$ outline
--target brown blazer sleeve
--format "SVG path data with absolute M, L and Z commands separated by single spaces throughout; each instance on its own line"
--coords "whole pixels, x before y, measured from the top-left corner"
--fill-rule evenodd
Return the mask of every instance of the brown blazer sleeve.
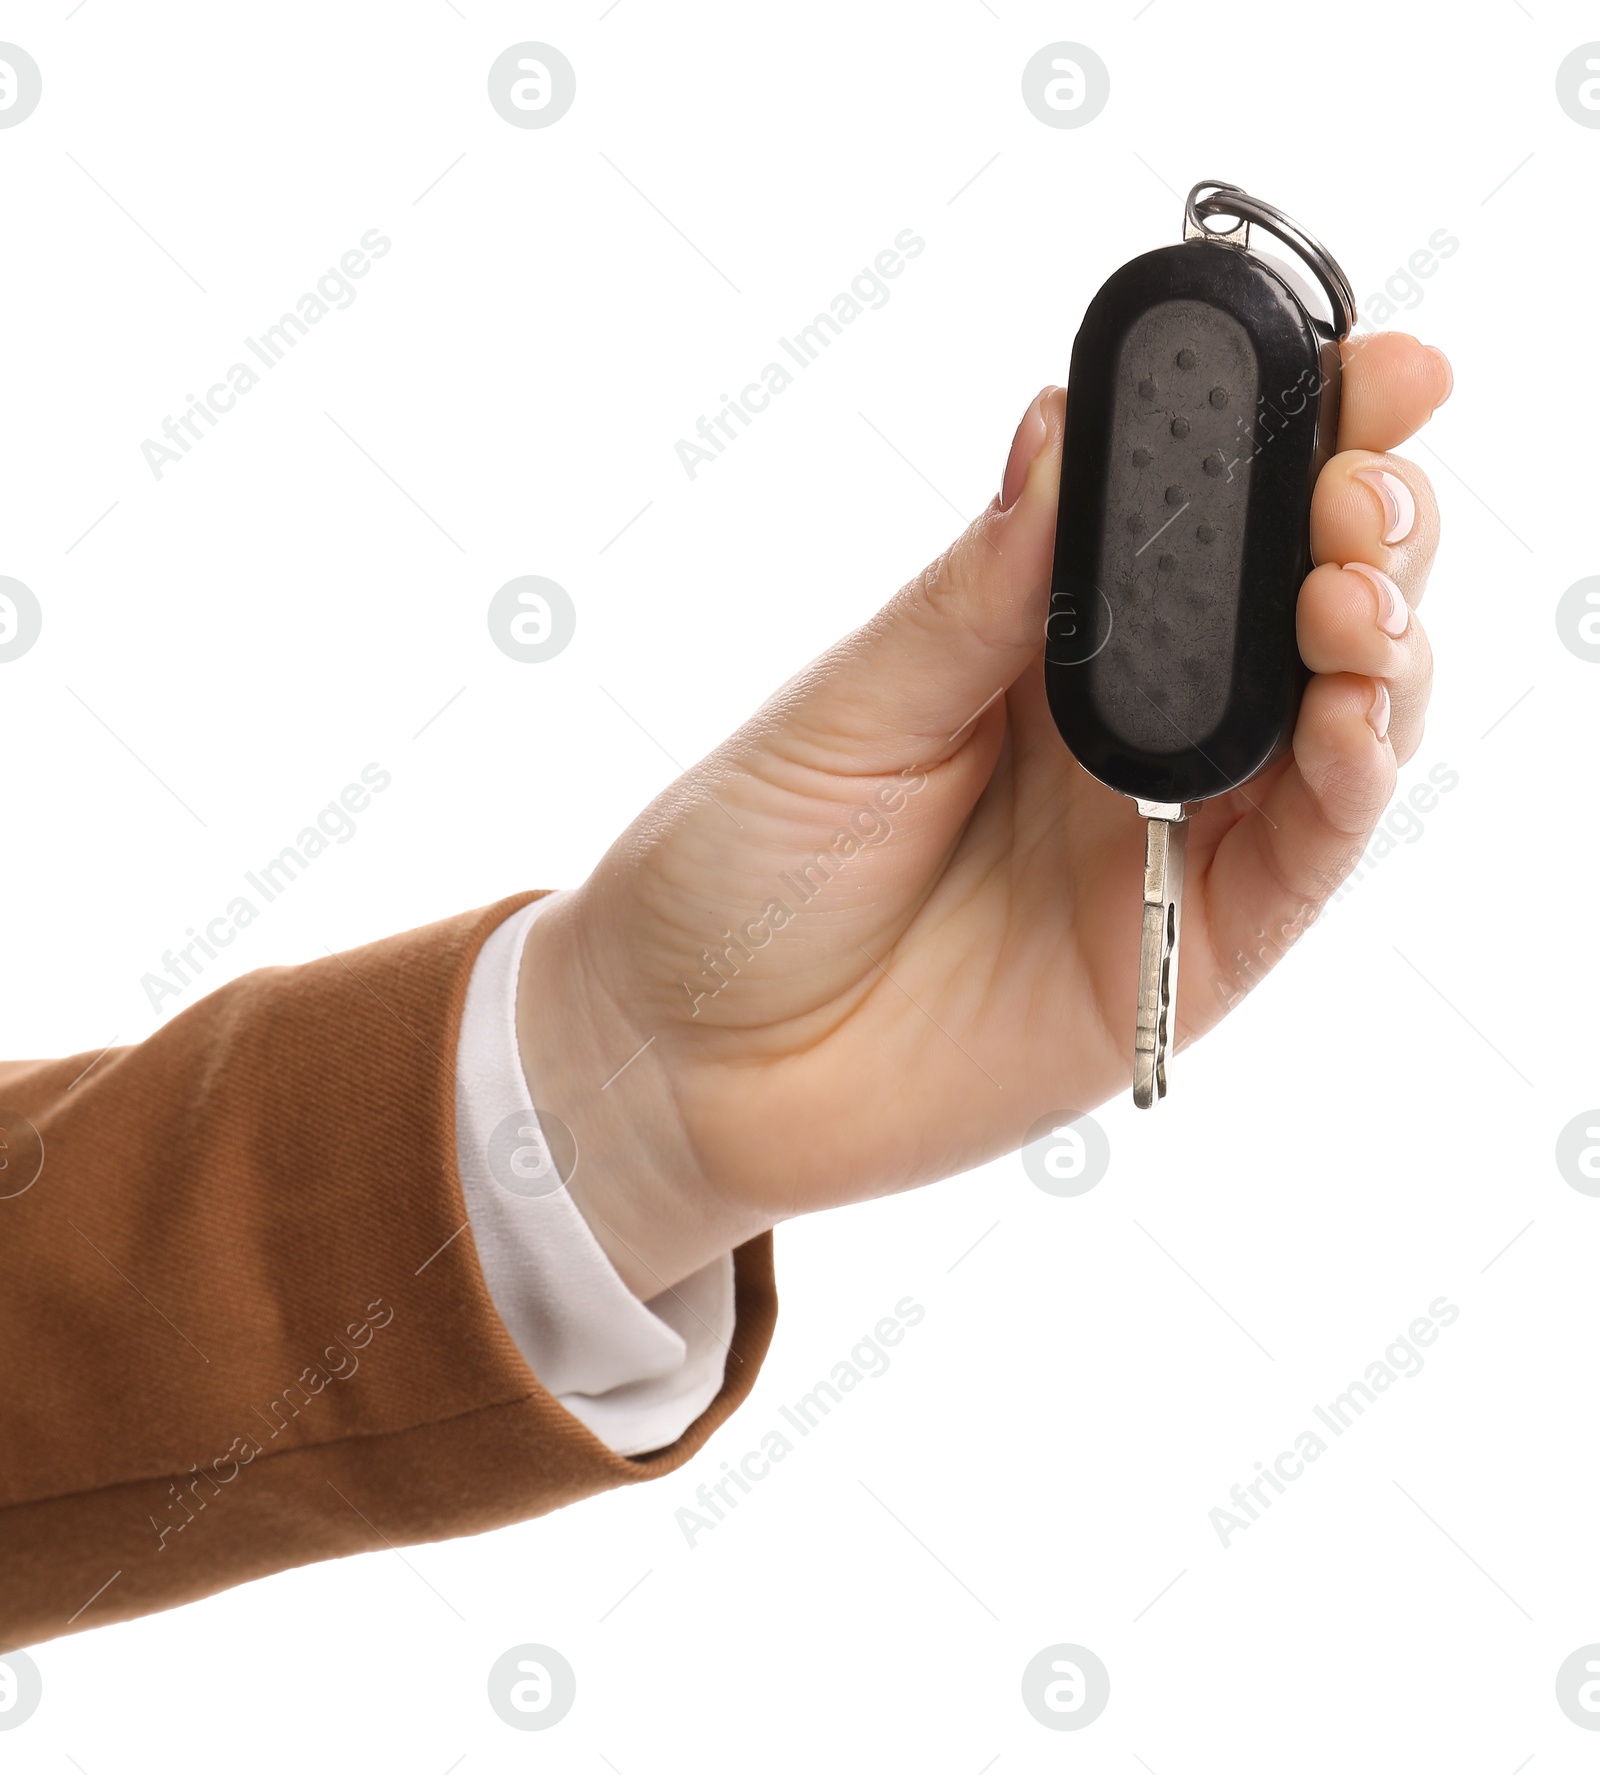
M 708 1410 L 669 1448 L 632 1460 L 614 1454 L 541 1388 L 500 1321 L 480 1273 L 456 1165 L 454 1091 L 457 1033 L 473 959 L 494 925 L 535 895 L 521 894 L 498 905 L 299 967 L 261 970 L 211 993 L 136 1047 L 0 1067 L 6 1170 L 0 1172 L 0 1623 L 0 1652 L 175 1605 L 278 1570 L 360 1551 L 489 1530 L 681 1466 L 748 1393 L 771 1336 L 776 1310 L 769 1235 L 735 1253 L 737 1321 L 723 1388 Z M 37 1158 L 28 1123 L 43 1141 L 43 1170 L 16 1194 Z

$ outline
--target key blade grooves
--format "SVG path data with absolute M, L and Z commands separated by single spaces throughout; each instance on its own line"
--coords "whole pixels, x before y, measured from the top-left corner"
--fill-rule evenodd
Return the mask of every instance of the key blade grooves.
M 1148 814 L 1133 1094 L 1137 1107 L 1150 1108 L 1167 1091 L 1166 1060 L 1175 1035 L 1175 1012 L 1182 902 L 1188 823 L 1181 808 L 1164 808 L 1159 815 L 1152 811 L 1153 804 L 1140 803 L 1140 812 Z

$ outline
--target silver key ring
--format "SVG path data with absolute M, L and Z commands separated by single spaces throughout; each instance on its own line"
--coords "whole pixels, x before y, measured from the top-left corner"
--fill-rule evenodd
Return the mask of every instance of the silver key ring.
M 1335 337 L 1342 340 L 1351 332 L 1357 318 L 1356 301 L 1348 278 L 1332 255 L 1311 235 L 1274 206 L 1245 192 L 1241 187 L 1222 181 L 1206 180 L 1194 185 L 1185 202 L 1186 236 L 1219 239 L 1218 233 L 1204 227 L 1204 218 L 1220 215 L 1259 225 L 1297 253 L 1312 272 L 1330 301 L 1335 323 Z

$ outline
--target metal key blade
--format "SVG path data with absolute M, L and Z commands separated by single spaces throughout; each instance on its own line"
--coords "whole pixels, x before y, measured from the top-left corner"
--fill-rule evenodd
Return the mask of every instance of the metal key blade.
M 1147 821 L 1142 930 L 1133 1096 L 1137 1107 L 1149 1108 L 1167 1092 L 1166 1063 L 1169 1045 L 1174 1038 L 1180 928 L 1188 825 L 1183 805 L 1139 801 L 1137 810 Z

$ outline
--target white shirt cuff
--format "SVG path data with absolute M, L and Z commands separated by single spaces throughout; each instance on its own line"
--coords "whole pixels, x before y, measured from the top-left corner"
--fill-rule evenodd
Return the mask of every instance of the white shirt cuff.
M 469 984 L 457 1052 L 457 1158 L 471 1226 L 489 1294 L 520 1351 L 546 1390 L 618 1454 L 633 1455 L 661 1448 L 679 1437 L 720 1392 L 735 1317 L 732 1255 L 726 1254 L 646 1303 L 624 1285 L 555 1170 L 523 1073 L 516 1033 L 517 985 L 526 931 L 556 896 L 546 896 L 508 917 L 482 945 Z

